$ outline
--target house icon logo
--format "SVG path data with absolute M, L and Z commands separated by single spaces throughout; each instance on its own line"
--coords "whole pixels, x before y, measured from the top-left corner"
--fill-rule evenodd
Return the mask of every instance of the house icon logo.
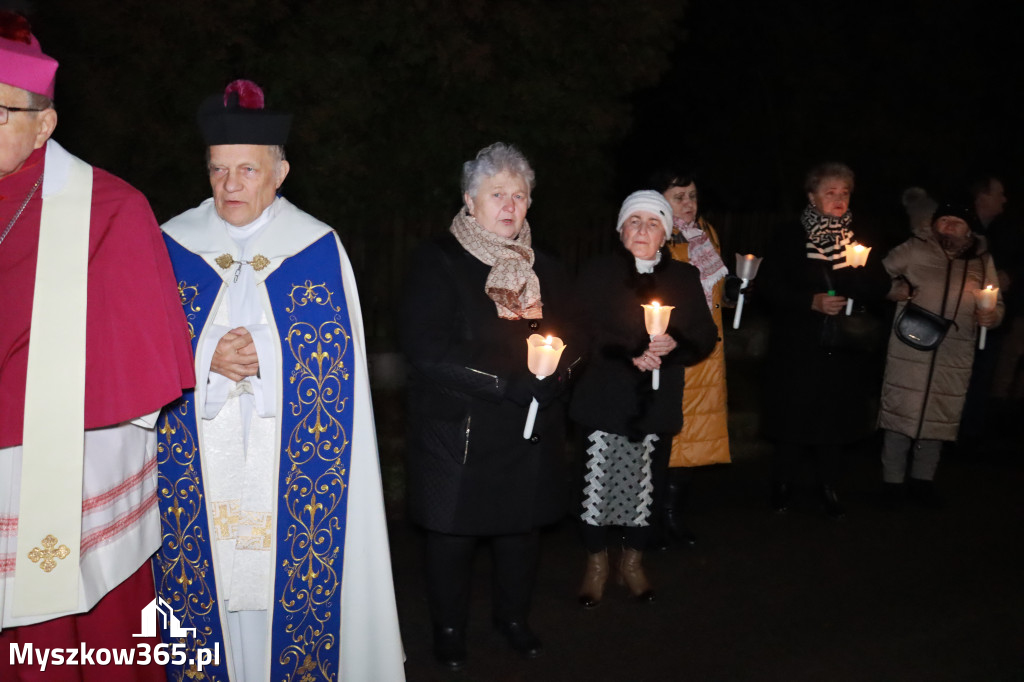
M 194 637 L 196 632 L 196 628 L 182 628 L 179 619 L 174 615 L 170 606 L 162 598 L 157 597 L 141 610 L 141 633 L 132 635 L 135 637 L 157 637 L 157 617 L 160 616 L 162 628 L 169 630 L 169 637 L 186 637 L 190 634 Z

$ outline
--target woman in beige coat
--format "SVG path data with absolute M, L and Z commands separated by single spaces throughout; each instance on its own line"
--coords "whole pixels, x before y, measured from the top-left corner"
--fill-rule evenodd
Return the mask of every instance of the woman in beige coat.
M 955 441 L 970 376 L 980 326 L 991 327 L 998 325 L 1004 313 L 1001 297 L 993 310 L 981 310 L 976 304 L 975 291 L 997 283 L 995 267 L 983 237 L 972 234 L 969 226 L 974 217 L 966 207 L 943 203 L 933 215 L 931 233 L 926 236 L 914 236 L 892 250 L 882 262 L 894 281 L 889 297 L 898 302 L 896 322 L 910 297 L 917 305 L 954 321 L 940 344 L 935 350 L 919 350 L 899 340 L 894 329 L 890 336 L 882 395 L 880 425 L 884 432 L 882 460 L 886 499 L 894 506 L 902 501 L 910 453 L 909 492 L 913 499 L 933 508 L 941 505 L 933 484 L 943 441 Z

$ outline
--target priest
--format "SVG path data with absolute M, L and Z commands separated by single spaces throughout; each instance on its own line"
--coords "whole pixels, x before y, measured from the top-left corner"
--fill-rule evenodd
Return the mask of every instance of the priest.
M 155 599 L 149 558 L 160 545 L 156 461 L 156 421 L 161 408 L 194 384 L 186 325 L 165 247 L 147 200 L 127 183 L 74 157 L 51 138 L 58 120 L 53 101 L 57 61 L 43 53 L 23 16 L 0 11 L 0 289 L 5 293 L 0 331 L 0 680 L 38 679 L 40 649 L 115 649 L 159 644 L 155 638 L 139 639 L 141 611 Z M 159 666 L 103 666 L 83 660 L 73 670 L 76 680 L 153 680 L 162 675 Z M 70 668 L 49 668 L 46 679 L 63 679 Z
M 224 652 L 219 664 L 203 672 L 218 680 L 404 680 L 359 299 L 350 263 L 335 231 L 276 194 L 290 171 L 284 151 L 292 116 L 265 108 L 263 91 L 252 81 L 236 81 L 201 104 L 197 119 L 206 144 L 212 197 L 162 226 L 193 335 L 197 388 L 167 410 L 161 424 L 160 495 L 165 544 L 154 560 L 158 590 L 184 628 L 195 628 L 196 636 L 183 643 L 190 647 Z M 186 663 L 172 678 L 192 672 Z

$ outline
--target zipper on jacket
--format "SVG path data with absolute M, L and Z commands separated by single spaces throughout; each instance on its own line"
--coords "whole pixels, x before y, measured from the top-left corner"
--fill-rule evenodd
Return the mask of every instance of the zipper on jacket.
M 468 457 L 468 450 L 470 437 L 471 423 L 471 415 L 469 415 L 466 420 L 464 453 L 463 464 L 466 464 Z
M 467 370 L 493 379 L 495 383 L 495 388 L 499 388 L 499 378 L 495 375 L 478 370 L 470 367 L 466 367 Z

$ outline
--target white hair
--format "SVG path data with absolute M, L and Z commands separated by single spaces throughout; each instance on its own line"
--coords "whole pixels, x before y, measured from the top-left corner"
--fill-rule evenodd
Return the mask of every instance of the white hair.
M 516 147 L 501 142 L 497 142 L 480 150 L 474 160 L 463 163 L 462 184 L 463 193 L 475 198 L 480 185 L 484 178 L 492 177 L 503 172 L 523 178 L 528 185 L 531 194 L 528 203 L 532 202 L 532 191 L 535 185 L 535 174 L 528 161 L 522 153 Z

